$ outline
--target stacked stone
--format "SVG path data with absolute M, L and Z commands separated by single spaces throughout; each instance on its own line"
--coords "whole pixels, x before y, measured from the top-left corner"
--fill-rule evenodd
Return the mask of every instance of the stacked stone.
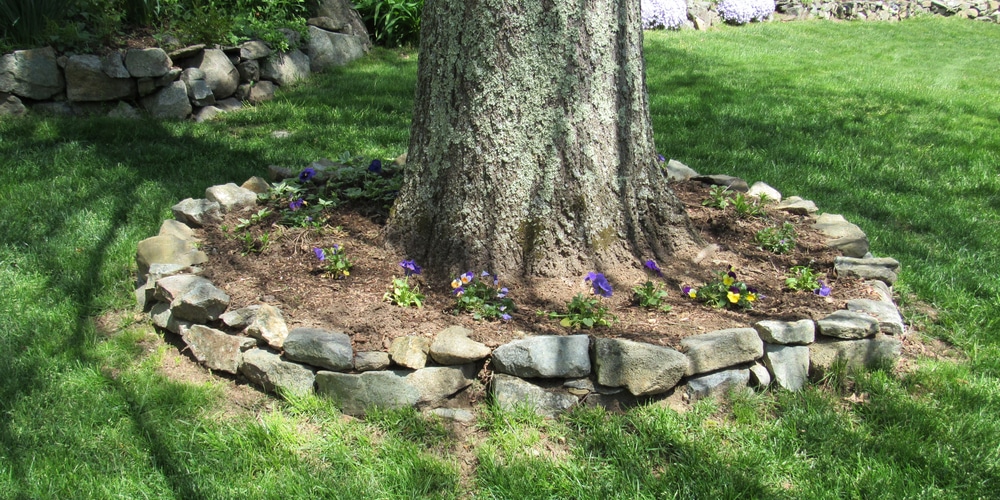
M 309 74 L 345 64 L 363 56 L 371 46 L 364 24 L 348 2 L 340 0 L 326 0 L 319 4 L 319 16 L 309 20 L 309 41 L 302 50 L 296 49 L 278 53 L 262 41 L 250 41 L 234 47 L 210 47 L 195 45 L 168 52 L 160 48 L 136 49 L 110 52 L 104 55 L 57 55 L 52 47 L 15 51 L 0 58 L 0 115 L 19 115 L 31 110 L 42 113 L 67 115 L 105 111 L 110 116 L 130 118 L 139 116 L 138 107 L 155 117 L 165 119 L 182 119 L 192 116 L 199 121 L 209 119 L 220 113 L 241 108 L 244 103 L 256 104 L 273 98 L 276 86 L 288 85 L 307 78 Z M 287 29 L 284 34 L 290 46 L 299 46 L 299 34 Z M 107 112 L 110 103 L 117 103 Z

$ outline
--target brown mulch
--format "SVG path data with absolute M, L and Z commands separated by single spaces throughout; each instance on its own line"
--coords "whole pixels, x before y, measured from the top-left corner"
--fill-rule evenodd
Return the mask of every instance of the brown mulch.
M 204 275 L 231 296 L 231 309 L 265 302 L 280 308 L 290 328 L 304 326 L 343 330 L 351 336 L 356 351 L 386 350 L 394 338 L 407 335 L 431 336 L 450 325 L 461 324 L 473 330 L 472 338 L 494 347 L 526 335 L 582 333 L 566 329 L 537 311 L 564 311 L 566 301 L 578 293 L 590 293 L 581 275 L 578 280 L 540 279 L 528 283 L 510 284 L 510 296 L 519 308 L 511 322 L 484 322 L 453 313 L 454 299 L 448 282 L 420 282 L 426 297 L 423 309 L 398 307 L 382 300 L 394 277 L 403 276 L 399 263 L 404 257 L 385 250 L 377 217 L 342 208 L 321 231 L 265 225 L 251 227 L 253 233 L 269 232 L 271 242 L 263 252 L 244 255 L 243 242 L 231 229 L 227 234 L 214 227 L 199 230 L 203 249 L 211 256 Z M 635 262 L 636 282 L 612 282 L 616 292 L 606 302 L 618 319 L 614 326 L 584 331 L 594 336 L 617 337 L 676 348 L 683 337 L 725 328 L 745 327 L 764 319 L 818 319 L 845 306 L 846 299 L 873 297 L 873 291 L 857 279 L 835 277 L 832 262 L 839 253 L 826 247 L 822 236 L 811 229 L 809 218 L 770 210 L 765 219 L 739 219 L 731 209 L 721 210 L 701 206 L 709 191 L 706 185 L 691 181 L 671 184 L 707 244 L 698 257 L 659 263 L 667 286 L 671 312 L 651 311 L 632 305 L 631 288 L 642 283 L 642 262 Z M 739 279 L 760 290 L 762 297 L 751 311 L 735 311 L 712 308 L 687 298 L 680 291 L 683 286 L 698 287 L 731 265 L 735 268 Z M 787 221 L 794 224 L 799 235 L 797 249 L 789 255 L 776 255 L 755 247 L 754 234 L 761 228 Z M 809 292 L 783 290 L 785 273 L 793 265 L 808 265 L 824 275 L 833 292 L 825 299 Z M 322 272 L 312 248 L 335 245 L 344 246 L 355 267 L 348 278 L 338 280 Z M 230 214 L 220 226 L 234 227 L 245 214 Z

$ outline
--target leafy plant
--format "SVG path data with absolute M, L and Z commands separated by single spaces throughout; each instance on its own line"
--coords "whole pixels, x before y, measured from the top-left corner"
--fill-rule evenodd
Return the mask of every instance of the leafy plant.
M 319 248 L 318 247 L 313 249 L 315 255 L 320 262 L 323 270 L 337 279 L 345 278 L 350 275 L 350 271 L 353 267 L 353 263 L 348 259 L 344 248 L 336 244 L 327 249 Z
M 262 254 L 270 245 L 270 234 L 266 232 L 263 233 L 258 236 L 253 235 L 250 231 L 244 231 L 241 237 L 242 246 L 243 248 L 242 255 L 255 254 Z
M 499 278 L 486 271 L 482 271 L 478 278 L 470 271 L 461 275 L 451 283 L 456 299 L 456 313 L 468 312 L 473 314 L 473 318 L 477 320 L 499 320 L 508 321 L 512 318 L 510 313 L 516 310 L 513 300 L 508 297 L 508 288 L 499 286 Z
M 539 314 L 545 314 L 552 319 L 559 319 L 562 326 L 569 328 L 592 328 L 596 326 L 609 326 L 618 318 L 610 313 L 606 305 L 598 297 L 611 297 L 613 293 L 612 287 L 606 278 L 602 273 L 590 272 L 584 280 L 591 285 L 593 296 L 589 297 L 578 293 L 567 305 L 567 313 L 550 312 L 544 313 L 539 310 Z
M 416 285 L 411 285 L 409 281 L 411 276 L 421 274 L 422 268 L 415 264 L 414 260 L 403 260 L 399 265 L 404 269 L 405 275 L 403 278 L 394 278 L 391 290 L 384 295 L 384 300 L 402 307 L 409 307 L 414 306 L 420 308 L 425 297 Z
M 641 307 L 651 309 L 657 309 L 664 312 L 670 311 L 671 307 L 666 301 L 668 293 L 660 282 L 655 283 L 651 280 L 647 280 L 643 285 L 633 288 L 634 298 L 635 303 Z M 653 274 L 662 277 L 662 271 L 654 260 L 648 260 L 644 263 L 644 267 Z
M 738 193 L 731 200 L 735 211 L 738 217 L 743 218 L 758 218 L 766 216 L 765 204 L 766 202 L 766 195 L 762 195 L 762 199 L 746 195 L 742 193 Z
M 719 271 L 716 279 L 696 289 L 689 286 L 683 288 L 684 294 L 692 298 L 717 308 L 746 309 L 751 309 L 753 304 L 759 297 L 757 289 L 738 280 L 734 269 L 731 265 L 726 272 Z
M 794 291 L 812 291 L 816 294 L 825 297 L 830 294 L 831 288 L 824 283 L 820 278 L 823 274 L 817 274 L 810 266 L 793 266 L 790 270 L 785 279 L 785 287 Z
M 376 44 L 392 47 L 396 47 L 418 41 L 420 30 L 420 23 L 422 11 L 424 4 L 424 0 L 356 0 L 355 6 L 365 23 Z
M 234 227 L 238 231 L 245 230 L 251 226 L 259 224 L 262 222 L 274 212 L 266 207 L 261 209 L 256 213 L 251 215 L 248 219 L 240 218 L 238 220 L 238 224 Z
M 701 205 L 719 209 L 724 209 L 728 207 L 730 202 L 729 189 L 727 186 L 716 185 L 709 189 L 709 197 L 702 202 Z
M 786 254 L 791 252 L 795 247 L 797 235 L 793 224 L 789 222 L 784 222 L 780 228 L 775 226 L 768 227 L 760 230 L 754 236 L 755 242 L 764 250 L 777 254 Z

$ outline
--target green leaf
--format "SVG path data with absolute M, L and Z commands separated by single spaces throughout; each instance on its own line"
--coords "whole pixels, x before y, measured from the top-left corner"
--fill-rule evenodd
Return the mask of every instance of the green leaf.
M 566 317 L 561 320 L 560 323 L 563 327 L 571 328 L 573 326 L 573 322 L 570 318 Z

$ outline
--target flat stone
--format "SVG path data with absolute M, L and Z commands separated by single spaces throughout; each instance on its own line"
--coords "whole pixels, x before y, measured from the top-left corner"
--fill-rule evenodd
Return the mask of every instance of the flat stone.
M 367 352 L 359 352 L 355 354 L 354 361 L 355 370 L 360 372 L 385 370 L 389 368 L 391 363 L 390 357 L 388 353 L 380 351 L 371 351 Z
M 852 371 L 894 366 L 901 354 L 902 344 L 900 339 L 881 334 L 871 338 L 856 340 L 842 340 L 823 338 L 818 338 L 816 343 L 809 346 L 810 354 L 810 376 L 814 379 L 822 378 L 836 364 L 842 364 L 845 369 Z
M 222 185 L 218 185 L 207 188 L 205 192 L 205 198 L 218 203 L 222 212 L 227 212 L 246 208 L 256 206 L 257 202 L 257 193 L 236 185 L 235 183 L 229 183 Z
M 145 311 L 149 309 L 155 300 L 154 296 L 155 288 L 155 282 L 165 277 L 183 274 L 200 275 L 203 271 L 200 267 L 176 264 L 167 264 L 155 263 L 150 265 L 147 273 L 139 275 L 137 282 L 137 287 L 135 292 L 138 305 Z
M 864 279 L 878 280 L 883 282 L 890 286 L 894 284 L 897 278 L 900 267 L 899 262 L 891 258 L 855 258 L 843 256 L 835 258 L 834 265 L 834 269 L 838 276 L 857 277 Z
M 460 326 L 451 326 L 437 334 L 429 349 L 429 355 L 436 362 L 443 365 L 459 365 L 477 361 L 485 358 L 490 355 L 491 351 L 486 345 L 468 338 L 472 331 Z
M 462 423 L 471 423 L 475 418 L 474 414 L 468 410 L 456 408 L 436 408 L 429 410 L 429 414 L 439 418 L 456 421 Z
M 197 55 L 204 50 L 205 46 L 204 44 L 197 44 L 175 50 L 168 53 L 168 55 L 173 61 L 188 59 Z
M 257 312 L 260 308 L 260 305 L 253 305 L 228 311 L 221 315 L 219 319 L 228 327 L 237 330 L 243 330 L 251 324 L 256 316 Z
M 799 391 L 808 380 L 809 364 L 809 346 L 792 346 L 765 344 L 764 362 L 769 371 L 774 374 L 774 381 L 781 387 L 790 391 Z
M 685 355 L 670 348 L 620 339 L 596 338 L 595 342 L 594 359 L 598 383 L 605 386 L 626 387 L 632 395 L 643 396 L 665 393 L 675 387 L 688 369 L 688 360 Z
M 412 335 L 410 336 L 398 337 L 393 340 L 389 350 L 390 357 L 394 363 L 401 366 L 413 369 L 425 368 L 430 347 L 432 341 L 425 337 Z
M 536 336 L 514 341 L 496 348 L 493 353 L 492 364 L 496 372 L 523 378 L 572 378 L 589 376 L 591 369 L 589 350 L 590 338 L 586 335 L 574 335 L 570 336 Z
M 224 332 L 201 325 L 195 325 L 181 330 L 181 336 L 188 346 L 193 356 L 200 362 L 210 369 L 229 373 L 236 374 L 241 363 L 243 351 L 255 346 L 256 342 L 248 337 L 229 335 Z
M 43 48 L 15 51 L 0 57 L 0 93 L 9 93 L 21 97 L 36 100 L 42 100 L 49 99 L 63 91 L 66 83 L 58 66 L 54 49 L 50 47 Z M 0 99 L 1 107 L 4 99 Z
M 890 335 L 902 335 L 905 330 L 903 320 L 898 310 L 894 304 L 890 302 L 879 301 L 867 299 L 855 299 L 847 301 L 847 307 L 849 311 L 870 315 L 878 320 L 879 330 Z
M 307 26 L 314 26 L 330 32 L 340 32 L 351 27 L 347 24 L 328 17 L 315 17 L 307 19 Z
M 304 363 L 332 371 L 348 371 L 353 369 L 354 356 L 350 337 L 342 331 L 334 331 L 315 328 L 295 328 L 289 332 L 283 343 L 284 354 L 287 359 Z
M 759 359 L 763 354 L 763 344 L 756 330 L 752 328 L 735 328 L 714 331 L 709 333 L 688 337 L 681 341 L 682 348 L 689 361 L 689 368 L 686 374 L 691 375 L 710 372 Z
M 738 177 L 731 176 L 727 175 L 717 174 L 715 175 L 700 175 L 692 178 L 693 180 L 711 185 L 716 185 L 728 187 L 731 190 L 745 193 L 749 191 L 749 186 L 746 181 Z
M 264 42 L 257 40 L 254 40 L 243 43 L 239 47 L 240 58 L 247 60 L 252 60 L 265 58 L 271 55 L 272 51 Z
M 204 278 L 196 277 L 200 279 L 192 286 L 186 289 L 170 301 L 171 313 L 179 319 L 201 324 L 216 320 L 225 311 L 229 304 L 230 297 L 223 291 Z M 166 281 L 184 277 L 189 275 L 179 275 L 165 278 L 157 281 L 154 296 L 159 297 L 162 288 L 161 284 Z
M 206 253 L 195 249 L 191 241 L 169 234 L 165 234 L 148 238 L 140 241 L 137 246 L 136 259 L 139 277 L 147 274 L 151 265 L 156 263 L 163 264 L 174 264 L 182 266 L 190 266 L 205 263 L 208 259 Z
M 733 390 L 744 389 L 748 387 L 749 377 L 749 369 L 729 369 L 692 377 L 687 380 L 687 391 L 692 400 L 723 396 L 728 391 Z
M 76 102 L 85 101 L 91 102 L 98 101 L 109 101 L 123 99 L 129 99 L 137 95 L 137 89 L 135 80 L 128 78 L 113 78 L 108 76 L 103 69 L 102 59 L 94 55 L 75 55 L 68 58 L 65 70 L 67 100 Z
M 499 407 L 505 410 L 512 410 L 520 406 L 526 406 L 532 409 L 535 413 L 548 418 L 553 418 L 569 410 L 579 401 L 577 397 L 558 390 L 549 390 L 521 379 L 517 377 L 500 373 L 495 373 L 490 384 L 490 392 L 494 400 Z
M 805 200 L 797 196 L 791 196 L 776 204 L 773 208 L 795 215 L 807 215 L 815 213 L 819 210 L 812 200 Z
M 198 228 L 218 223 L 222 220 L 221 211 L 221 207 L 218 203 L 205 199 L 196 199 L 188 198 L 174 205 L 171 209 L 176 219 L 192 227 Z
M 778 190 L 761 181 L 758 181 L 751 185 L 747 193 L 750 196 L 761 198 L 762 194 L 768 201 L 781 202 L 782 196 Z
M 142 106 L 148 111 L 151 116 L 162 119 L 185 119 L 190 115 L 193 109 L 189 99 L 187 86 L 181 81 L 177 81 L 165 86 L 155 93 L 141 99 Z
M 408 373 L 401 371 L 371 371 L 358 374 L 349 374 L 337 372 L 319 371 L 316 375 L 316 388 L 317 394 L 333 399 L 344 414 L 362 416 L 372 407 L 391 409 L 416 406 L 421 396 L 417 388 L 409 383 L 406 377 Z
M 440 406 L 446 399 L 472 384 L 475 379 L 476 371 L 473 363 L 459 366 L 429 367 L 414 371 L 406 376 L 407 383 L 416 388 L 419 394 L 416 405 L 420 407 L 435 406 Z
M 759 363 L 756 363 L 749 368 L 750 378 L 750 383 L 756 387 L 764 388 L 770 385 L 772 381 L 771 374 L 765 366 Z
M 753 325 L 763 342 L 772 344 L 793 345 L 804 345 L 812 343 L 815 338 L 815 323 L 809 319 L 805 319 L 792 322 L 769 320 L 764 320 Z
M 288 328 L 279 309 L 268 304 L 261 304 L 257 310 L 252 320 L 243 332 L 250 336 L 262 340 L 275 349 L 282 349 L 289 334 Z
M 315 373 L 310 369 L 302 365 L 285 361 L 277 354 L 261 349 L 250 349 L 243 353 L 239 370 L 249 381 L 261 387 L 266 391 L 281 394 L 292 394 L 298 396 L 310 394 L 314 391 Z
M 239 100 L 235 98 L 226 98 L 228 99 L 217 100 L 216 105 L 218 107 L 225 112 L 239 110 L 243 108 L 243 103 Z
M 891 287 L 884 282 L 879 280 L 869 280 L 864 283 L 867 285 L 879 296 L 879 300 L 890 303 L 894 303 L 893 298 L 893 292 Z
M 179 335 L 183 329 L 193 327 L 193 323 L 176 318 L 172 313 L 169 304 L 161 302 L 156 302 L 150 309 L 149 314 L 153 324 L 157 327 Z
M 866 314 L 844 310 L 839 310 L 816 322 L 817 326 L 817 330 L 820 335 L 844 339 L 859 339 L 874 336 L 879 330 L 879 324 L 878 320 L 871 316 Z
M 224 112 L 221 109 L 215 106 L 207 106 L 200 109 L 195 112 L 193 117 L 196 123 L 201 123 L 207 121 L 211 121 Z
M 849 257 L 862 257 L 869 251 L 869 241 L 864 232 L 856 225 L 847 221 L 844 217 L 838 214 L 828 214 L 824 213 L 819 216 L 812 227 L 827 237 L 826 245 L 841 251 L 845 255 Z
M 682 163 L 671 158 L 666 164 L 665 168 L 667 175 L 669 181 L 684 181 L 698 176 L 699 174 L 694 170 Z
M 172 61 L 165 51 L 159 48 L 147 48 L 145 49 L 129 49 L 126 53 L 124 60 L 124 65 L 130 75 L 135 78 L 158 78 L 168 73 L 172 65 Z

